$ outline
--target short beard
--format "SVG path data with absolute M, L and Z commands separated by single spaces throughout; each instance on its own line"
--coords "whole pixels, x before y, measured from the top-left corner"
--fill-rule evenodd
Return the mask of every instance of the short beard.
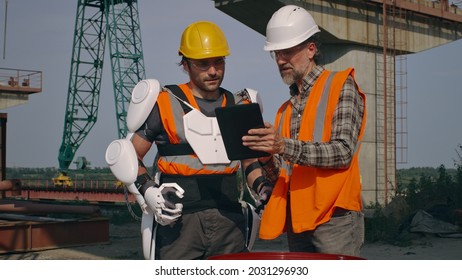
M 305 60 L 298 68 L 292 67 L 292 72 L 289 73 L 284 75 L 280 72 L 283 82 L 289 86 L 297 82 L 297 81 L 301 81 L 310 70 L 312 66 L 312 61 L 308 60 Z
M 292 73 L 283 75 L 281 72 L 281 77 L 284 83 L 290 86 L 291 85 L 295 83 L 297 81 L 303 79 L 304 75 L 305 74 L 301 72 L 294 69 L 294 70 Z

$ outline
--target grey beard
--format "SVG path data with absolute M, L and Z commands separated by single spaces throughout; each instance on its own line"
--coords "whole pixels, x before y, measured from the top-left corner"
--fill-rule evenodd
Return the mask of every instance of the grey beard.
M 290 86 L 291 85 L 295 83 L 295 81 L 297 81 L 303 79 L 304 76 L 303 73 L 296 71 L 292 73 L 294 74 L 281 75 L 281 77 L 284 83 Z

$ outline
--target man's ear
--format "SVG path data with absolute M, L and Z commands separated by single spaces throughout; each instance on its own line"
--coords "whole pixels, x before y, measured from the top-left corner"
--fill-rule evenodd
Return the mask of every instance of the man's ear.
M 182 62 L 183 70 L 184 71 L 189 74 L 190 70 L 190 66 L 187 60 L 185 58 Z
M 317 47 L 315 43 L 311 42 L 309 43 L 308 44 L 308 48 L 307 48 L 308 50 L 310 59 L 314 57 L 317 51 Z

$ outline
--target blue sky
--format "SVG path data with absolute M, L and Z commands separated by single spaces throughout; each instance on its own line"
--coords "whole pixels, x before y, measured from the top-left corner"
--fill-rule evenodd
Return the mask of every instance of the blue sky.
M 27 104 L 1 110 L 8 114 L 7 131 L 7 167 L 58 167 L 58 151 L 62 140 L 72 46 L 77 1 L 42 0 L 38 1 L 9 0 L 5 58 L 0 58 L 0 67 L 37 70 L 43 71 L 43 92 L 31 96 Z M 140 17 L 146 74 L 148 78 L 156 78 L 163 84 L 187 82 L 187 77 L 176 64 L 179 60 L 177 52 L 181 33 L 189 23 L 199 20 L 210 20 L 218 24 L 227 36 L 232 55 L 227 59 L 226 73 L 223 86 L 232 91 L 248 87 L 258 90 L 262 95 L 264 107 L 264 118 L 271 122 L 278 107 L 288 96 L 288 90 L 281 80 L 274 62 L 267 53 L 263 51 L 264 37 L 216 9 L 210 0 L 147 0 L 139 2 Z M 462 143 L 462 109 L 462 39 L 455 42 L 416 54 L 409 55 L 407 59 L 408 111 L 408 163 L 397 168 L 418 167 L 436 167 L 442 164 L 452 168 L 458 144 Z M 117 137 L 110 62 L 106 57 L 97 123 L 77 152 L 76 157 L 85 156 L 92 166 L 105 166 L 104 155 L 107 145 Z M 4 10 L 5 0 L 1 0 L 0 7 L 1 46 L 3 46 Z

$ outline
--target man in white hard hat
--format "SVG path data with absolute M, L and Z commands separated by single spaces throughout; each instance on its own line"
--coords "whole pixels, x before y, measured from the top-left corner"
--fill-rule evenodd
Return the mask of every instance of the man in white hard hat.
M 316 38 L 320 31 L 313 18 L 304 8 L 288 4 L 275 12 L 267 25 L 265 50 L 270 51 L 277 64 L 282 79 L 290 88 L 290 98 L 279 109 L 273 126 L 267 122 L 265 128 L 249 130 L 249 136 L 243 136 L 243 143 L 252 149 L 267 152 L 273 155 L 259 159 L 267 175 L 275 184 L 272 195 L 263 214 L 259 235 L 263 239 L 273 239 L 286 231 L 290 251 L 312 252 L 358 256 L 364 240 L 364 218 L 362 213 L 360 172 L 358 161 L 359 145 L 364 132 L 366 116 L 365 96 L 356 83 L 354 77 L 354 69 L 350 68 L 343 71 L 335 72 L 328 71 L 316 63 L 318 52 L 318 44 Z

